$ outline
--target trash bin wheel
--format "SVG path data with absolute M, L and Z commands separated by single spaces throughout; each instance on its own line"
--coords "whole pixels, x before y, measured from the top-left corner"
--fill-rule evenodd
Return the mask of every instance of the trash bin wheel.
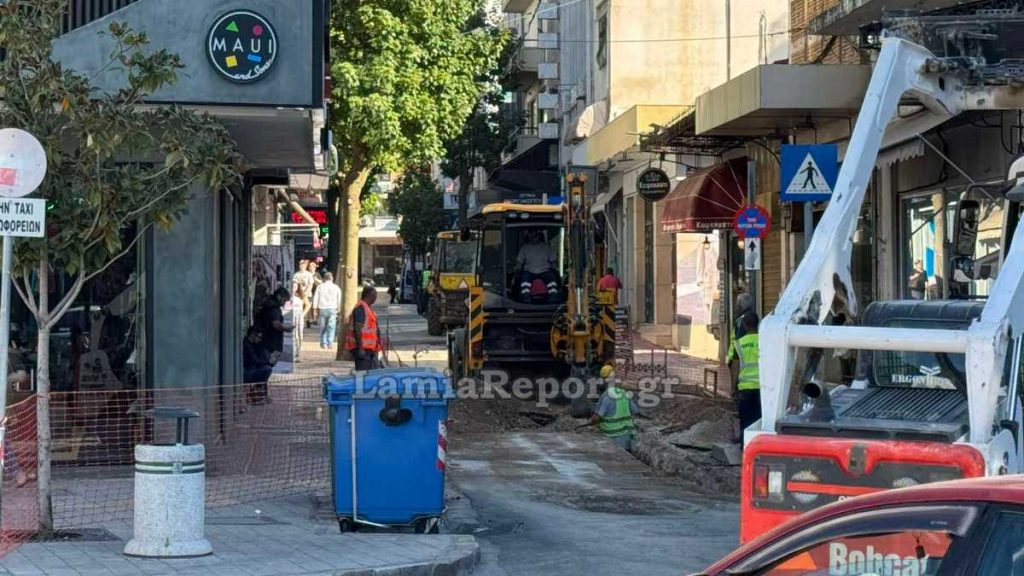
M 415 532 L 421 534 L 440 534 L 440 518 L 421 518 L 415 522 Z
M 358 531 L 358 525 L 352 519 L 348 518 L 339 518 L 338 521 L 339 529 L 341 533 L 349 533 Z

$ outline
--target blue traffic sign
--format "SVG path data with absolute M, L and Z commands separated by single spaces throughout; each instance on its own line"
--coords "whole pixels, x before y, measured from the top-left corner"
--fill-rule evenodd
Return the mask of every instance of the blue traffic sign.
M 741 238 L 763 238 L 767 236 L 771 228 L 771 219 L 769 214 L 765 208 L 755 205 L 751 205 L 740 208 L 735 214 L 733 224 L 734 232 Z
M 782 145 L 781 150 L 781 188 L 780 197 L 782 201 L 796 202 L 825 201 L 829 200 L 835 187 L 838 175 L 838 147 L 833 143 L 823 145 Z

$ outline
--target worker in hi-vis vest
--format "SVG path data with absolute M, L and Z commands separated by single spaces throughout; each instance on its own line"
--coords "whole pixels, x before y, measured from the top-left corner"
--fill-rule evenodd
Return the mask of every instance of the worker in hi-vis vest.
M 614 367 L 610 364 L 606 364 L 601 370 L 600 375 L 607 385 L 607 389 L 600 398 L 595 411 L 591 418 L 590 422 L 597 425 L 599 430 L 617 445 L 627 451 L 631 449 L 634 429 L 634 417 L 639 413 L 639 409 L 628 393 L 619 386 L 615 376 Z
M 748 294 L 741 294 L 737 301 L 737 309 L 742 311 L 736 319 L 732 333 L 727 362 L 737 359 L 739 364 L 736 380 L 736 398 L 741 432 L 761 418 L 759 371 L 759 339 L 758 330 L 759 318 L 752 305 L 752 297 Z

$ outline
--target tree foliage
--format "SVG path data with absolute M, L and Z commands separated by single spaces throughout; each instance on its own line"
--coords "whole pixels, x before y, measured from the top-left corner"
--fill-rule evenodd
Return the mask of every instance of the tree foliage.
M 477 102 L 479 92 L 477 82 L 481 73 L 493 67 L 500 48 L 499 38 L 482 28 L 466 31 L 467 23 L 477 17 L 486 0 L 342 0 L 333 6 L 332 52 L 334 89 L 332 127 L 342 161 L 341 172 L 347 172 L 372 166 L 393 170 L 441 156 L 444 141 L 458 134 L 465 119 Z
M 460 180 L 460 219 L 465 218 L 468 194 L 475 169 L 481 168 L 489 172 L 500 166 L 502 155 L 514 130 L 521 124 L 521 119 L 507 117 L 502 110 L 506 90 L 510 88 L 516 71 L 514 64 L 517 44 L 511 41 L 509 34 L 498 26 L 495 17 L 482 10 L 471 23 L 471 28 L 493 36 L 500 49 L 500 55 L 495 64 L 477 78 L 479 101 L 457 135 L 445 142 L 445 152 L 440 166 L 444 176 Z
M 399 181 L 389 200 L 392 212 L 403 216 L 398 231 L 404 244 L 420 254 L 428 252 L 436 235 L 448 228 L 448 217 L 443 208 L 443 193 L 428 171 L 420 170 L 409 170 Z
M 16 246 L 15 287 L 34 316 L 37 327 L 40 523 L 43 531 L 53 529 L 49 490 L 49 332 L 75 301 L 84 284 L 129 251 L 142 234 L 153 225 L 170 227 L 184 210 L 194 186 L 215 190 L 240 182 L 241 160 L 226 129 L 211 117 L 171 106 L 142 107 L 147 97 L 174 80 L 182 67 L 179 57 L 163 49 L 149 50 L 147 36 L 114 21 L 105 32 L 115 49 L 103 70 L 119 70 L 125 84 L 111 93 L 98 91 L 87 77 L 56 62 L 52 56 L 52 43 L 60 34 L 66 0 L 8 0 L 0 6 L 0 42 L 7 54 L 0 64 L 0 127 L 20 128 L 34 135 L 44 145 L 49 171 L 37 194 L 48 201 L 47 231 L 44 239 L 19 241 Z M 49 302 L 48 278 L 50 271 L 67 276 L 71 286 L 58 302 Z M 136 232 L 124 242 L 129 229 Z
M 336 0 L 332 7 L 331 51 L 333 88 L 331 126 L 341 160 L 337 183 L 342 192 L 335 210 L 338 215 L 342 239 L 337 277 L 343 288 L 343 309 L 348 315 L 357 301 L 360 194 L 373 166 L 392 171 L 442 157 L 444 142 L 456 136 L 478 100 L 478 77 L 493 66 L 501 48 L 495 36 L 479 29 L 468 29 L 470 23 L 491 0 Z

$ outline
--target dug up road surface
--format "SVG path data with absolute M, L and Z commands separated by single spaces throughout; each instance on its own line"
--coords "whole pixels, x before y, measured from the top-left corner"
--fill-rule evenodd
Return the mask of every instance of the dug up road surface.
M 621 450 L 591 429 L 576 430 L 578 423 L 558 407 L 540 408 L 528 402 L 513 400 L 456 400 L 450 410 L 448 511 L 445 531 L 476 536 L 482 548 L 482 562 L 474 574 L 485 576 L 603 575 L 640 574 L 647 576 L 687 574 L 701 570 L 736 547 L 738 540 L 738 508 L 734 492 L 707 489 L 699 479 L 667 476 Z M 413 354 L 419 351 L 419 365 L 445 368 L 444 337 L 428 337 L 424 322 L 411 306 L 388 306 L 380 313 L 391 328 L 391 343 L 408 365 Z M 668 408 L 696 416 L 697 407 L 674 405 Z M 666 420 L 656 416 L 652 425 L 663 426 Z M 717 411 L 711 419 L 725 418 Z

